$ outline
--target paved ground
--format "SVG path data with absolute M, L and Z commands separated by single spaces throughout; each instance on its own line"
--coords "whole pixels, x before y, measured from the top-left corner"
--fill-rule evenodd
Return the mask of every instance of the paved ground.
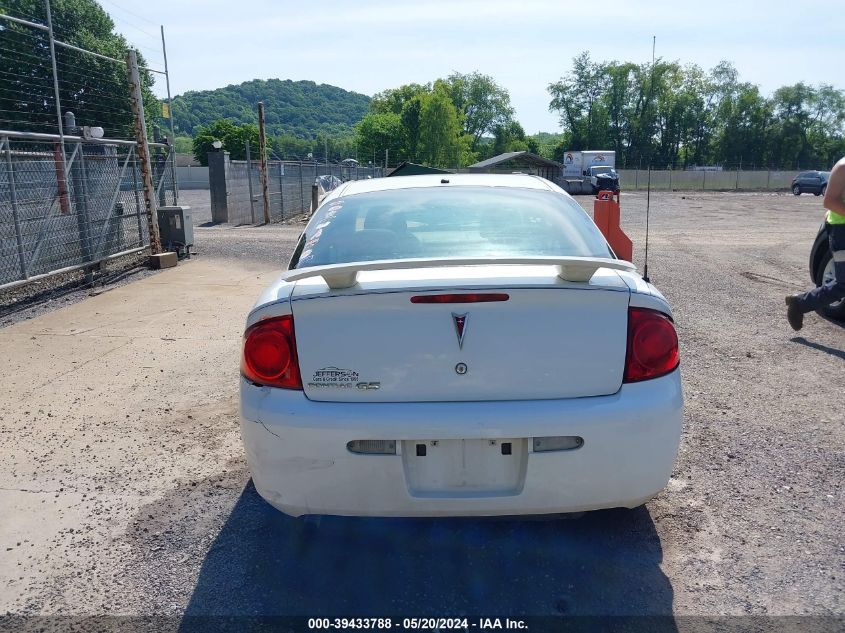
M 175 268 L 0 330 L 5 362 L 0 370 L 0 613 L 41 614 L 418 614 L 422 615 L 481 614 L 845 614 L 845 543 L 842 538 L 845 435 L 841 385 L 845 379 L 844 328 L 811 315 L 800 337 L 787 328 L 783 315 L 783 295 L 808 286 L 807 253 L 820 220 L 819 198 L 764 194 L 663 194 L 652 197 L 649 272 L 677 310 L 687 407 L 680 457 L 668 489 L 641 510 L 591 513 L 579 521 L 342 519 L 295 521 L 267 507 L 250 486 L 236 425 L 237 358 L 243 318 L 258 292 L 287 259 L 299 228 L 197 228 L 197 257 Z M 635 241 L 635 262 L 642 267 L 644 193 L 623 196 L 623 224 Z

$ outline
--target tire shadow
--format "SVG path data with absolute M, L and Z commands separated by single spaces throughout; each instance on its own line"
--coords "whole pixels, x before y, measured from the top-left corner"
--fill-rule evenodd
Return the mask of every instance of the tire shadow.
M 294 519 L 272 508 L 258 495 L 250 479 L 205 558 L 180 629 L 184 631 L 198 630 L 194 626 L 220 616 L 384 617 L 389 616 L 442 617 L 469 616 L 672 615 L 673 587 L 661 570 L 662 548 L 648 509 L 597 511 L 571 521 L 563 518 L 534 519 L 502 518 L 423 519 L 320 517 Z M 676 630 L 671 619 L 665 617 L 659 630 Z

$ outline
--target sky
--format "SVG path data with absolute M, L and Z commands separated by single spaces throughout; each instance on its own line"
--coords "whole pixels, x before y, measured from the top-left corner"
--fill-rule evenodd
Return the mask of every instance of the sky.
M 369 95 L 410 82 L 425 83 L 455 72 L 485 72 L 509 91 L 517 119 L 528 133 L 560 131 L 558 116 L 550 112 L 547 86 L 569 72 L 572 58 L 586 49 L 596 61 L 650 62 L 654 35 L 658 58 L 710 68 L 724 59 L 734 62 L 742 80 L 757 84 L 767 96 L 780 86 L 803 81 L 810 84 L 829 83 L 845 89 L 845 0 L 823 2 L 714 0 L 704 2 L 621 0 L 580 1 L 498 0 L 394 0 L 300 1 L 277 0 L 98 0 L 114 19 L 118 31 L 139 48 L 152 67 L 163 67 L 159 24 L 165 27 L 172 94 L 220 87 L 253 79 L 280 78 L 330 84 Z M 165 95 L 164 80 L 157 80 L 156 93 Z

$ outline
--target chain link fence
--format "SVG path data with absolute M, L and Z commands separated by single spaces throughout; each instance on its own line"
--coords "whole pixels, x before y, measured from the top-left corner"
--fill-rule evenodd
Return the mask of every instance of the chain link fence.
M 312 186 L 319 177 L 329 175 L 343 181 L 382 177 L 384 170 L 380 167 L 369 167 L 324 163 L 274 160 L 267 160 L 268 197 L 270 222 L 281 222 L 310 212 Z M 229 224 L 264 224 L 263 194 L 259 159 L 242 161 L 231 159 L 225 172 Z
M 57 136 L 6 132 L 0 139 L 0 288 L 12 286 L 48 275 L 90 266 L 116 256 L 143 250 L 149 242 L 141 175 L 134 142 L 121 140 L 89 140 L 64 137 L 67 154 L 66 172 L 62 164 L 61 139 Z M 153 162 L 153 183 L 160 205 L 173 204 L 171 170 L 167 168 L 168 145 L 150 145 Z
M 124 43 L 94 38 L 84 48 L 66 42 L 77 35 L 76 17 L 65 3 L 0 4 L 0 289 L 15 286 L 49 275 L 77 269 L 89 269 L 112 257 L 139 251 L 149 245 L 147 211 L 136 138 L 138 134 L 133 105 L 147 95 L 147 131 L 154 136 L 159 135 L 160 112 L 151 92 L 155 76 L 167 73 L 143 66 L 133 81 L 128 69 L 134 62 Z M 167 143 L 148 143 L 153 191 L 147 192 L 160 206 L 177 204 L 174 155 Z

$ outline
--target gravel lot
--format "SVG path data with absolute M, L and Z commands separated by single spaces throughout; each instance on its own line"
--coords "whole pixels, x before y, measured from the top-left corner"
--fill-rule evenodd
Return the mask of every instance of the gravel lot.
M 579 520 L 534 521 L 518 520 L 289 519 L 264 504 L 251 486 L 237 431 L 235 365 L 241 324 L 254 290 L 285 264 L 300 229 L 296 226 L 196 228 L 197 271 L 219 270 L 234 279 L 212 296 L 175 286 L 173 292 L 188 309 L 199 313 L 216 338 L 181 333 L 179 314 L 160 317 L 161 335 L 145 338 L 142 368 L 119 366 L 104 352 L 79 351 L 86 376 L 69 385 L 25 386 L 14 365 L 2 371 L 0 446 L 6 462 L 0 466 L 0 502 L 14 511 L 0 515 L 0 614 L 296 615 L 558 615 L 562 614 L 789 615 L 845 616 L 845 494 L 845 419 L 841 397 L 845 376 L 845 329 L 811 314 L 797 337 L 785 321 L 783 295 L 809 287 L 807 256 L 822 216 L 819 197 L 776 194 L 672 193 L 652 196 L 649 273 L 673 305 L 681 340 L 686 412 L 680 455 L 669 487 L 643 509 L 591 513 Z M 645 193 L 623 194 L 623 226 L 634 240 L 636 265 L 643 267 Z M 168 271 L 88 301 L 131 303 L 133 287 L 166 290 Z M 48 327 L 37 319 L 0 331 L 23 350 Z M 187 192 L 182 202 L 194 206 L 196 225 L 203 224 L 203 192 Z M 33 374 L 50 356 L 33 356 Z M 591 209 L 593 199 L 581 196 L 579 203 Z M 695 622 L 678 620 L 681 631 Z

